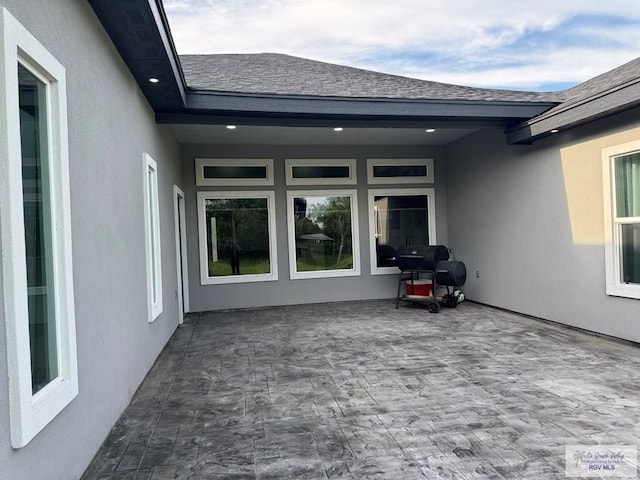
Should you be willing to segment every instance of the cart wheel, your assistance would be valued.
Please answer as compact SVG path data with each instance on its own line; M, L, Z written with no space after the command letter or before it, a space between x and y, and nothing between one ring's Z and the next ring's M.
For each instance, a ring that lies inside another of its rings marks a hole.
M458 303L457 298L456 296L451 294L446 294L443 300L443 303L446 307L451 308L456 308Z
M439 313L440 309L440 308L439 304L434 302L435 303L429 303L428 306L428 310L432 313Z

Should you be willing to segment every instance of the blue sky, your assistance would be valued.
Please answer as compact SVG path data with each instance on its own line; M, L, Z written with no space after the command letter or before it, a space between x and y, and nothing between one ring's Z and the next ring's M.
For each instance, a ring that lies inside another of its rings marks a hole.
M163 0L178 53L251 53L274 52L416 78L481 87L544 91L564 89L612 69L640 55L640 4L635 0L365 0Z

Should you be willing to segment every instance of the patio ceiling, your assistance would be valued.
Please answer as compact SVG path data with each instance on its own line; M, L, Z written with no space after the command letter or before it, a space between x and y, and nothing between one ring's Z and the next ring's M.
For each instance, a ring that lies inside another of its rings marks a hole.
M443 146L474 132L478 128L435 128L435 132L426 132L426 128L369 128L357 127L351 128L345 127L343 131L337 132L329 127L303 127L239 125L233 130L229 129L224 125L214 125L172 124L171 129L180 143L195 143L271 145L408 145Z

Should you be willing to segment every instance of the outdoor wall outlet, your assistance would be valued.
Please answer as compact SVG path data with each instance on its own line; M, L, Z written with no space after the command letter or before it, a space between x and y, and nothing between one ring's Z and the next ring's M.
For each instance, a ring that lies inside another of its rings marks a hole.
M476 270L475 274L476 278L480 278L480 274L479 270Z

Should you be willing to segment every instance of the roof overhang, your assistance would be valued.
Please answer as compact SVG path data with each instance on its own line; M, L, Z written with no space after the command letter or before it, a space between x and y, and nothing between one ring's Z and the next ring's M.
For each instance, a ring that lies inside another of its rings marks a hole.
M436 122L442 128L495 128L508 129L548 110L558 104L545 102L507 102L366 98L263 95L191 90L187 87L161 0L88 0L120 54L128 66L155 113L157 122L165 124L191 124L212 125L233 123L243 125L286 126L335 126L337 122L345 126L371 127L418 128ZM150 78L156 78L160 82L150 83Z
M184 79L165 13L160 0L88 0L120 54L126 63L151 106L155 111L180 109L184 107L186 100L186 92ZM156 84L149 82L151 78L159 80Z
M520 124L507 130L507 143L512 144L528 144L562 130L566 130L640 106L640 81L636 80L616 87L595 96L591 96L579 102L567 102Z
M345 126L419 127L426 122L463 126L506 128L539 114L555 105L546 103L457 101L378 99L236 94L188 91L185 109L179 112L158 112L156 116L158 123L199 124L223 124L227 123L278 126L333 126L337 122Z

